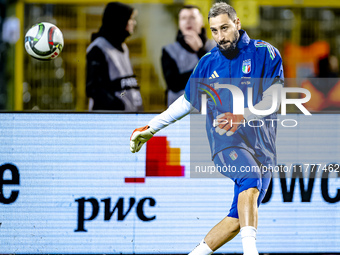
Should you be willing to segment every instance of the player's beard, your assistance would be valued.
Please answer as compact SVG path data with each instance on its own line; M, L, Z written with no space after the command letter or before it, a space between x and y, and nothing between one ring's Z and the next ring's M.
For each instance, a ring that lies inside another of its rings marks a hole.
M219 49L223 54L224 55L228 57L228 56L232 56L236 54L234 53L237 53L237 43L240 36L238 30L235 30L234 35L234 37L232 41L222 41L217 44ZM229 42L229 44L224 44L227 42Z

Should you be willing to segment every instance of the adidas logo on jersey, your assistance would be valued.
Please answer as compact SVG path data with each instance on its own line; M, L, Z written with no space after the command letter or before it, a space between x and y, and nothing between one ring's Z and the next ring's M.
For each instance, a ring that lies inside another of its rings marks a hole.
M215 70L213 73L209 78L209 79L218 78L219 76Z

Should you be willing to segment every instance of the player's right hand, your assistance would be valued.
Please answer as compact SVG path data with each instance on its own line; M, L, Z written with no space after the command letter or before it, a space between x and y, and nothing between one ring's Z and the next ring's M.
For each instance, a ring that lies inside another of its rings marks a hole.
M226 133L227 136L230 136L234 134L241 126L240 124L245 122L245 119L243 115L235 115L229 112L225 113L222 113L216 117L216 121L214 121L213 126L215 127L215 131L221 135L223 135Z
M151 139L156 132L156 131L147 125L143 127L135 129L132 134L130 138L130 151L133 153L137 152L140 150L144 143Z

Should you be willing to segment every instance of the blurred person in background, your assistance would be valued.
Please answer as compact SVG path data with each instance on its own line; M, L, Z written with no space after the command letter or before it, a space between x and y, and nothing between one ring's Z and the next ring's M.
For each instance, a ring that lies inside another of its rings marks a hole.
M182 6L178 16L179 20L179 28L175 42L164 47L162 51L162 55L161 59L163 72L167 86L167 102L168 106L174 102L179 97L184 94L184 90L187 82L193 70L201 57L217 45L211 40L207 40L206 31L203 25L203 18L198 7L191 5Z
M124 42L129 35L133 34L136 23L135 17L138 11L127 5L117 2L112 2L107 4L103 15L102 24L98 32L93 34L91 43L87 49L87 68L86 93L89 98L89 110L115 110L130 111L134 112L143 110L142 100L138 84L134 74L132 68L129 58L129 51L127 46Z
M330 55L326 55L328 56L321 57L318 62L318 74L314 77L307 79L302 82L301 87L306 89L311 92L311 99L303 105L310 111L335 110L340 110L340 90L339 69L339 64L338 60L336 56Z

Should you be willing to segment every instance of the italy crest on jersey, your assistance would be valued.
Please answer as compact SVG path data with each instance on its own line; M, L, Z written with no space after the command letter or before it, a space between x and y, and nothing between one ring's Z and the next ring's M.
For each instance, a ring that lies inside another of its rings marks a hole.
M246 59L248 60L244 60L242 66L242 71L245 75L246 74L250 73L251 69L251 59Z
M234 149L233 151L231 151L229 155L232 160L236 160L238 157L238 155L235 151Z

